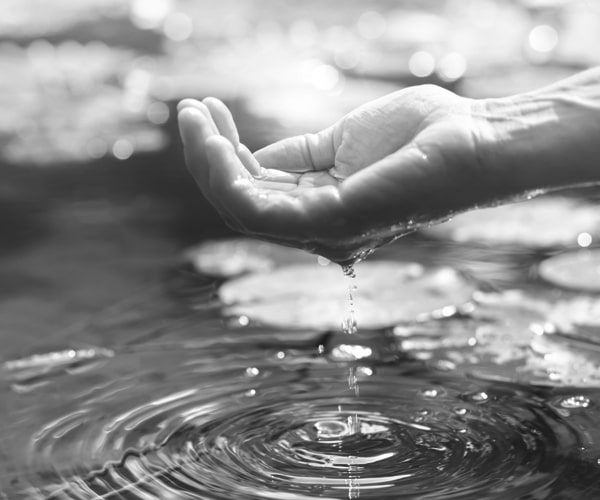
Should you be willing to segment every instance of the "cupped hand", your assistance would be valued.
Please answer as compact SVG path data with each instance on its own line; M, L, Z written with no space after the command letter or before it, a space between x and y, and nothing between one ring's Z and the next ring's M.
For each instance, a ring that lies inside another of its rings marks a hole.
M200 101L186 99L179 104L179 123L188 167L202 192L231 227L246 234L315 252L339 262L350 262L365 255L372 249L410 230L418 222L433 221L492 197L493 184L484 171L477 149L479 129L474 102L435 86L427 85L401 90L361 106L321 132L284 139L252 154L241 142L231 113L221 101L211 97Z

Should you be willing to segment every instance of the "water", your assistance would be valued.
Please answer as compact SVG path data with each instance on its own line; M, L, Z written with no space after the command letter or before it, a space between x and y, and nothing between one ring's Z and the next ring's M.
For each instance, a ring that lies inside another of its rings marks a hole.
M355 313L354 299L353 295L356 289L354 282L356 278L354 267L352 265L342 266L342 271L348 280L348 312L347 317L342 320L342 330L344 334L350 336L356 333L358 329ZM355 397L358 398L360 392L356 369L356 366L352 365L348 368L348 389L353 392ZM350 360L353 361L361 358L364 353L364 348L359 345L344 344L343 349L347 354ZM348 422L349 432L353 435L361 434L361 426L360 417L356 411L348 417ZM349 498L354 498L357 493L349 493ZM355 491L355 486L352 486L352 490Z
M286 332L252 325L244 321L222 322L217 305L210 300L215 281L178 271L163 284L111 309L69 337L88 346L14 359L3 364L4 400L14 419L2 429L4 446L12 455L3 462L4 492L10 499L159 499L170 498L243 499L376 498L486 499L517 498L575 498L600 494L600 432L596 426L600 393L595 383L567 384L550 376L551 360L547 352L570 352L579 365L590 350L551 335L534 359L531 345L520 327L538 317L517 300L489 300L468 318L457 317L384 331ZM505 324L489 320L504 316L511 320ZM493 361L504 354L511 360Z
M180 347L169 345L140 348L105 359L103 369L87 370L84 382L66 373L57 374L54 383L70 393L68 404L46 405L44 421L32 434L24 454L27 462L11 498L87 499L92 498L209 498L213 499L318 498L518 498L526 493L545 498L552 492L600 491L597 481L583 473L593 465L583 450L592 439L581 434L580 426L590 420L581 414L565 415L559 409L578 409L577 405L560 403L552 391L501 383L491 383L441 375L418 362L386 363L361 372L361 397L346 396L344 370L317 354L318 339L305 342L303 346L286 347L286 342L274 342L255 348L239 337L240 355L218 341ZM360 417L360 433L351 428L354 413ZM30 394L30 406L41 395ZM167 371L156 369L166 363L172 368Z
M479 290L470 309L445 308L437 318L370 331L351 319L349 331L288 330L257 325L249 317L223 317L215 293L221 281L197 273L177 259L181 251L169 235L182 212L196 214L203 211L169 211L148 201L114 201L74 207L66 203L43 212L55 237L42 238L24 251L2 254L2 348L0 370L0 499L226 499L391 498L530 499L600 497L600 428L600 353L594 324L562 334L545 323L547 311L556 311L555 302L575 297L538 280L533 270L546 253L496 248L474 248L429 241L413 236L379 249L371 258L421 263L425 266L450 265L473 277ZM368 306L368 299L359 298L355 310ZM100 175L84 185L102 185ZM348 295L354 293L354 281L349 277ZM157 226L169 236L157 236Z
M356 286L354 283L356 276L354 268L352 265L342 266L342 271L348 280L348 314L342 321L342 331L348 335L356 333L358 326L356 321L355 312L354 299L353 295L356 290Z

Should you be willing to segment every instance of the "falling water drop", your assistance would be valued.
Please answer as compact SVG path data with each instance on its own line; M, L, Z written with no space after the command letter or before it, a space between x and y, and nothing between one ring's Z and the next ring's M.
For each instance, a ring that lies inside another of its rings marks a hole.
M342 322L342 329L344 333L351 335L357 332L357 324L355 315L354 298L354 293L356 290L356 286L353 281L356 277L355 271L352 265L349 265L342 268L344 274L349 281L348 284L348 314Z
M342 322L342 331L347 335L354 335L357 331L357 324L355 314L354 297L354 293L356 289L354 282L356 275L353 265L349 264L342 267L343 273L349 281L348 286L348 315ZM354 393L354 397L358 398L360 393L357 375L356 366L350 366L348 370L348 389ZM355 435L360 433L361 427L360 419L358 413L354 412L348 418L348 425L352 434ZM358 498L358 492L355 481L350 470L349 471L348 494L350 498ZM355 355L352 360L361 359ZM359 346L352 346L354 351Z

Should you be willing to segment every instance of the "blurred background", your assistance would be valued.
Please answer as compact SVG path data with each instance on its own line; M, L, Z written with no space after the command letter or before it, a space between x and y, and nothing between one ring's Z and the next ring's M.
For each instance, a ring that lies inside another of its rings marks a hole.
M468 97L502 96L538 87L600 63L600 4L595 0L411 0L341 1L219 0L3 0L0 4L0 306L3 359L26 355L53 343L91 315L154 283L188 245L229 232L199 193L184 168L174 113L175 104L183 97L218 96L231 106L244 142L253 150L281 137L318 130L365 101L411 84L436 83Z

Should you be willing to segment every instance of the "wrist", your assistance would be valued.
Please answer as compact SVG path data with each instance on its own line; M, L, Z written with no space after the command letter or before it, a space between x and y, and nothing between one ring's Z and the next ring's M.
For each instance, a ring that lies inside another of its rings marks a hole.
M493 182L508 196L539 189L554 189L566 186L600 181L600 168L596 167L600 152L600 79L597 72L592 71L544 89L505 98L474 101L474 117L478 132L478 145L481 161Z

